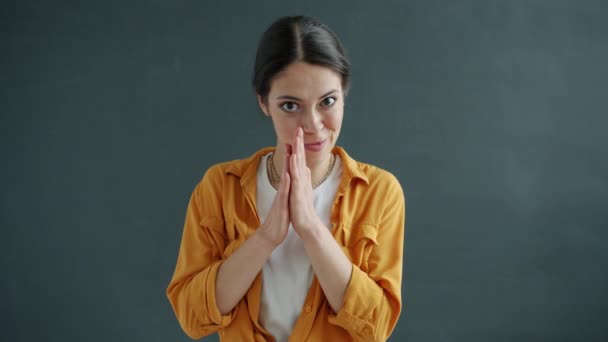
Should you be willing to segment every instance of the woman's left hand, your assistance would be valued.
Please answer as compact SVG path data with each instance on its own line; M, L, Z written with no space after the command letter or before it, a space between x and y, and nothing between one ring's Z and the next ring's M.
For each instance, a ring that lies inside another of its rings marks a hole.
M290 218L295 231L302 239L316 228L320 221L314 207L313 200L314 199L310 169L306 166L306 158L303 137L303 132L302 128L298 127L294 141L292 145L292 151L289 162L289 168L291 179L291 185L289 202L290 210Z

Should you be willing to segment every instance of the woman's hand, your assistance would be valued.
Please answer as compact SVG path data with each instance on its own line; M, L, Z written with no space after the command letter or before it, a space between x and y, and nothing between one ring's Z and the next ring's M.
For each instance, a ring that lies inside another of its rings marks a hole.
M270 244L273 248L279 245L285 238L288 232L290 222L289 203L289 199L291 178L288 171L289 171L290 148L286 147L284 162L283 172L279 186L271 207L267 216L264 222L258 231L261 237Z
M303 130L299 127L296 132L296 136L292 145L292 153L289 159L289 172L291 176L291 190L289 196L289 204L291 221L296 232L302 238L316 228L317 228L320 221L314 207L313 200L314 200L310 169L306 166L306 158L303 137Z

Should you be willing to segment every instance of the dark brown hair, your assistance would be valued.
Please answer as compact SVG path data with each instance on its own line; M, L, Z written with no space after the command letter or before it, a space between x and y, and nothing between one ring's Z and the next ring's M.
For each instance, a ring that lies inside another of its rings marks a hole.
M286 16L278 19L264 32L258 44L254 67L253 79L252 84L257 94L266 102L272 78L292 63L301 61L330 68L341 75L344 94L346 95L350 87L350 62L341 43L335 33L328 27L313 18L304 16Z

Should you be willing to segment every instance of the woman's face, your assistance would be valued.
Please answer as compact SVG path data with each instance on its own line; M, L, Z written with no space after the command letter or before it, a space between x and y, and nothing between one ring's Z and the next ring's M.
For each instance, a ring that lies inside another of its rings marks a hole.
M266 104L258 94L258 101L261 108L272 119L277 137L277 147L293 143L298 127L303 128L307 164L309 168L322 164L329 156L332 149L335 145L339 135L343 117L344 101L340 75L329 68L302 62L294 62L273 78Z

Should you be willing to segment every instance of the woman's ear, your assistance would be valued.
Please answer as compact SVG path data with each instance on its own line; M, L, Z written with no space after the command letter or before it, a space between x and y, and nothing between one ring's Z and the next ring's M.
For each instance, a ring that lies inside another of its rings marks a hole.
M256 94L258 102L259 105L265 116L270 116L268 112L268 108L263 98L258 94Z

